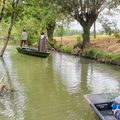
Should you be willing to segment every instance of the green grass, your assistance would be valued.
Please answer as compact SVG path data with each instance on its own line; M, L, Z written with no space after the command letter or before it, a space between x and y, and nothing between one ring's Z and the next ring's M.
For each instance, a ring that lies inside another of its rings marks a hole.
M60 49L61 52L67 53L71 53L73 49L72 47L68 46L61 46Z
M120 62L120 55L112 54L108 54L102 51L101 51L94 49L85 49L83 55L85 57L86 57L94 59L98 59L96 60L100 59L100 61L104 62L113 63Z

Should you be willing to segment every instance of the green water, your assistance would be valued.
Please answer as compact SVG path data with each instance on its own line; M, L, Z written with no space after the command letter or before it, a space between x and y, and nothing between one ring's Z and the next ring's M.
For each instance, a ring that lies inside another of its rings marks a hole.
M120 67L109 65L102 64L89 60L53 52L48 58L41 58L30 56L24 55L17 52L15 48L10 46L5 53L4 58L0 60L0 70L1 76L5 72L5 82L9 89L13 89L15 91L11 93L3 94L0 98L0 120L99 120L98 118L89 105L85 99L83 94L99 93L112 92L116 92L120 91Z

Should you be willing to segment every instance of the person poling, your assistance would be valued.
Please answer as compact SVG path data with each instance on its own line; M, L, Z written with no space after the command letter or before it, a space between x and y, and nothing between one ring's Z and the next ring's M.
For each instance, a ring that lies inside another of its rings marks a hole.
M38 45L38 51L41 52L47 52L47 40L45 35L44 32L41 32L41 34Z

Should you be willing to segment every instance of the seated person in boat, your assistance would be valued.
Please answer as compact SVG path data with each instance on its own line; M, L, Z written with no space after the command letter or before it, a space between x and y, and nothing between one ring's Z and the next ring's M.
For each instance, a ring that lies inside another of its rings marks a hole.
M120 109L118 109L114 111L114 115L115 119L113 120L120 120Z
M38 51L41 52L47 52L47 40L45 35L44 32L41 32L41 36L39 40L38 47Z
M27 33L25 29L23 29L23 31L21 35L21 42L20 46L22 47L26 45L27 43Z
M120 96L116 97L112 105L112 111L114 112L115 120L120 120Z

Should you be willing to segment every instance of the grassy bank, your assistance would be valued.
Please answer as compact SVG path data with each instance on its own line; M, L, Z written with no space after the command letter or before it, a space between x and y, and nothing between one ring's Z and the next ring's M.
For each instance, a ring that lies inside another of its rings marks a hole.
M109 54L101 50L102 51L91 48L87 48L89 49L85 49L82 56L88 58L96 60L96 61L109 64L120 65L120 55L113 54Z
M95 40L92 36L91 38L91 42L89 48L87 48L83 51L83 55L81 56L88 58L93 59L97 61L105 63L110 64L120 65L120 42L118 42L118 40L113 37L111 37L103 35L99 35ZM57 47L61 50L60 51L64 53L75 54L75 55L79 53L80 50L79 47L81 39L77 36L71 36L67 37L67 36L62 38L62 42L61 42L61 38L60 37L56 38L57 44L60 47ZM62 43L62 46L61 44Z

